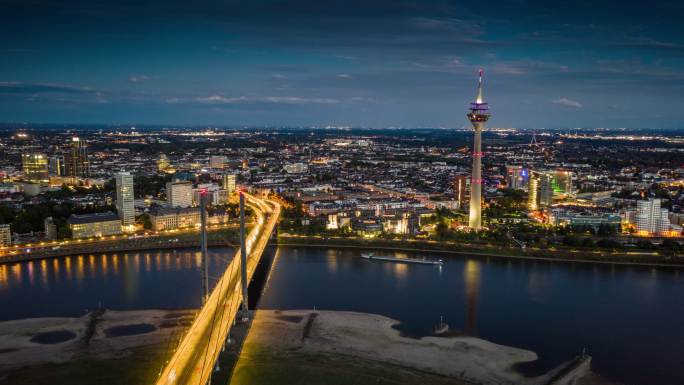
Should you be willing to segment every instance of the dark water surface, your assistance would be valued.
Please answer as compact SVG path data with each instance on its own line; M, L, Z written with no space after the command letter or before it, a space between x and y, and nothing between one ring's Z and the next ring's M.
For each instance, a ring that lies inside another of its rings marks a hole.
M84 255L0 265L0 320L53 316L80 316L100 306L110 309L121 310L198 308L201 304L202 283L200 266L201 254L194 249L162 250ZM230 248L211 248L209 252L209 276L218 277L232 258L234 250ZM210 285L216 281L210 279Z
M381 314L401 321L399 328L404 333L417 336L430 334L442 315L452 329L498 343L532 350L539 354L541 360L528 370L548 369L579 354L584 347L593 358L593 369L609 379L629 384L684 384L684 270L504 260L473 259L426 254L378 252L385 255L444 258L444 266L410 265L360 259L361 250L280 247L276 252L273 270L260 301L260 308L345 310ZM119 310L199 307L201 301L200 254L193 249L182 249L75 256L30 262L0 265L0 320L52 316L79 316L99 306ZM210 275L217 278L232 257L233 249L213 247L210 251Z
M444 266L414 265L358 259L362 251L353 250L281 247L277 252L272 274L260 302L260 308L289 309L326 309L378 313L401 321L400 330L411 335L429 335L442 315L451 328L501 344L528 349L538 353L540 360L529 370L536 371L548 369L579 354L585 348L593 358L593 369L609 379L629 384L684 384L684 270L626 267L603 265L476 259L425 254L380 252L376 254L444 259Z

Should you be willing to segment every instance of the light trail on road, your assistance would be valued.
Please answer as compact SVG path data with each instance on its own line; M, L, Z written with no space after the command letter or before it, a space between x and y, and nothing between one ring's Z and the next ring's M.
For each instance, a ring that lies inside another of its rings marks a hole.
M214 365L222 349L231 326L235 321L242 298L240 282L240 258L233 258L222 277L218 281L206 302L199 312L169 361L161 372L156 385L188 384L203 385L207 383L213 371ZM245 194L248 205L252 207L256 215L255 225L247 236L247 275L250 280L268 243L270 236L275 228L281 209L280 204L274 201L261 199ZM239 248L234 255L239 255Z

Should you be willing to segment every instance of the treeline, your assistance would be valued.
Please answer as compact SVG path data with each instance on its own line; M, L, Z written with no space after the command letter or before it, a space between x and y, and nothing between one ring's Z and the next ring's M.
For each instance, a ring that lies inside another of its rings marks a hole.
M64 202L60 203L52 202L44 202L36 204L24 205L19 211L9 206L0 206L0 223L10 224L12 233L19 233L40 232L44 231L44 220L48 217L52 217L57 229L57 234L58 238L68 238L70 235L66 221L72 214L84 214L109 211L115 212L115 206L83 207L77 206L70 202Z

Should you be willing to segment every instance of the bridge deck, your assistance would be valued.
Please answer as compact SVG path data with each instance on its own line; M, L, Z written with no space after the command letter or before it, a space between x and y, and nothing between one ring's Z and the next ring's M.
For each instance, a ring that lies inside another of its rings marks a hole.
M221 351L225 340L238 312L238 308L242 300L240 280L240 251L236 250L235 256L218 282L192 324L180 342L172 357L162 371L156 385L187 384L204 385L209 381L216 360ZM268 243L269 238L275 227L280 213L280 206L277 202L259 199L246 193L247 203L253 208L256 215L256 223L246 238L247 254L247 275L250 280Z

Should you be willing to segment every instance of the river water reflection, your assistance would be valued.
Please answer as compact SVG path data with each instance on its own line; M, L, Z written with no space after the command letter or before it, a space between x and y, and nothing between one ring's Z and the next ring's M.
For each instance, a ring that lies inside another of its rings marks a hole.
M198 308L201 302L200 253L192 249L181 249L82 255L10 264L0 264L0 320L53 316L79 316L99 306L120 310L132 310L156 308ZM233 256L233 248L212 248L209 252L209 263L210 275L217 277Z
M474 259L424 254L377 252L386 255L438 258L444 258L444 267L400 264L362 259L358 250L281 247L277 253L272 274L260 303L261 308L294 309L311 308L378 313L401 321L400 331L417 336L430 334L442 315L452 329L502 344L529 349L539 354L540 361L526 369L531 372L548 369L582 352L585 347L593 358L593 369L609 379L629 384L684 384L684 270L664 269L505 260Z
M444 266L410 265L360 259L361 250L281 247L276 252L271 274L259 304L260 308L345 310L381 314L401 321L400 331L415 336L430 334L441 317L455 330L502 344L528 349L540 354L539 362L529 370L547 369L573 357L585 348L593 357L593 369L609 379L629 384L684 384L684 270L504 260L493 260L406 253L381 253L399 256L424 256L444 259ZM200 254L191 249L85 255L0 265L0 320L32 317L79 316L101 303L103 307L120 310L199 307L201 301ZM232 257L233 249L213 247L210 251L210 276L217 277Z

